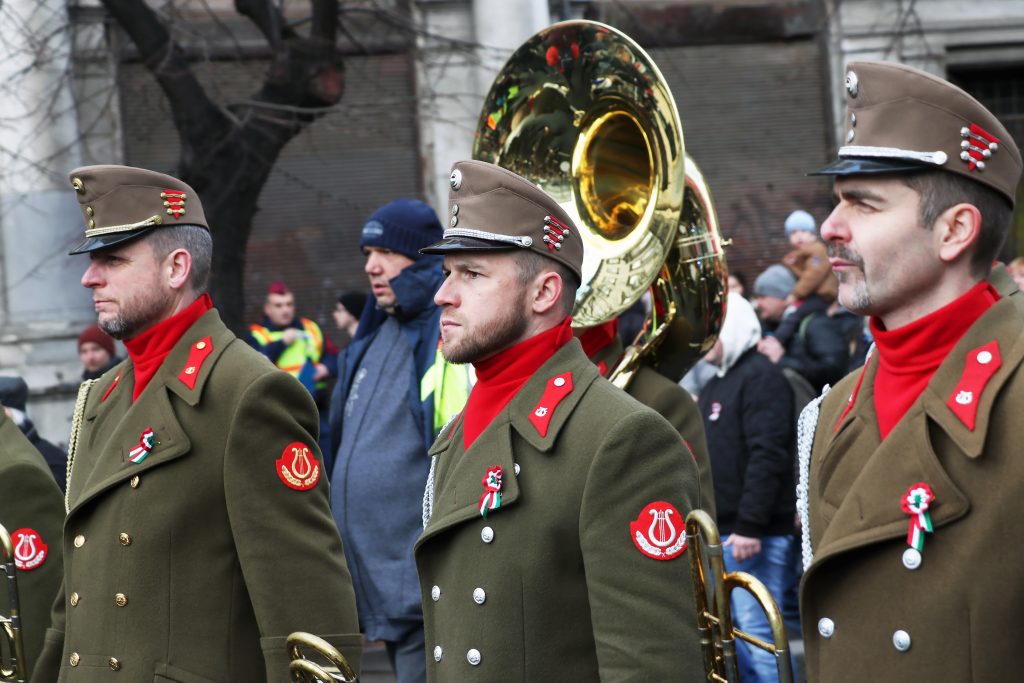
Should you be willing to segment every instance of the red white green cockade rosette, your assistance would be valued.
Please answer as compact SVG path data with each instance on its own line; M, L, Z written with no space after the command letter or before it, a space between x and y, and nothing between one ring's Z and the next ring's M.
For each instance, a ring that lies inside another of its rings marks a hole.
M151 428L148 428L140 435L139 444L130 450L128 460L137 464L143 461L148 455L152 449L154 444L155 434Z
M928 484L921 482L909 487L902 499L901 504L902 510L911 516L907 539L908 545L919 552L923 551L924 539L924 533L933 533L933 526L928 507L935 501L935 496Z
M499 508L501 504L502 472L502 466L493 466L487 470L482 480L485 492L481 497L479 503L479 507L482 517L486 518L489 510L493 510Z

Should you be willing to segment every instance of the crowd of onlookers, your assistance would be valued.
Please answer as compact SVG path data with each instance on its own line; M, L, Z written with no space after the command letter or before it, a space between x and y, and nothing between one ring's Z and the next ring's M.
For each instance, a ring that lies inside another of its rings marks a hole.
M802 407L863 362L871 341L865 319L844 309L836 300L838 284L813 217L803 210L791 212L783 227L793 250L758 275L749 293L739 275L730 275L726 318L713 348L681 383L698 398L711 458L719 528L724 540L726 569L746 571L763 581L780 605L791 633L800 633L796 594L801 571L795 499L797 421ZM772 634L759 606L750 595L740 590L732 599L736 626L770 641ZM746 681L776 681L776 665L771 654L740 643L741 678Z

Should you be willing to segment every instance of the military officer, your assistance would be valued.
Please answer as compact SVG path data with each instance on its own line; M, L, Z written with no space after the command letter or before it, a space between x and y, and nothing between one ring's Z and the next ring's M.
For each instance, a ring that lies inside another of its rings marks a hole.
M1024 533L1019 509L1024 493L1024 461L1020 457L1020 417L1024 409L1024 297L995 258L1006 236L1022 164L1018 148L1002 123L971 96L943 80L900 64L866 61L851 63L845 76L847 135L838 160L818 172L834 176L837 205L821 229L839 282L839 302L856 313L868 315L878 348L861 370L841 381L802 417L807 426L820 406L808 468L807 438L802 440L801 510L806 538L801 605L809 681L1017 681L1024 666L1024 653L1019 644L1020 605L1024 602L1024 567L1017 559L1017 541Z
M573 337L569 319L580 277L583 248L577 229L555 201L520 176L482 161L457 162L451 174L449 225L443 240L423 250L444 255L446 279L434 299L441 308L442 352L448 361L474 363L478 380L462 413L441 433L431 449L432 469L424 499L425 528L415 547L424 605L428 681L704 680L684 537L684 515L698 504L697 470L679 434L662 418L604 380Z
M286 636L297 629L316 633L335 645L358 667L360 646L352 586L340 540L328 508L328 488L316 444L317 414L310 395L290 374L282 373L225 327L206 292L212 241L199 197L188 185L173 177L143 169L107 165L75 169L70 178L86 220L85 240L70 253L90 256L81 283L91 290L100 327L126 345L129 358L80 390L72 425L64 551L64 585L54 605L52 624L33 681L259 681L281 682L287 678Z
M29 673L42 648L44 634L50 622L50 608L58 591L62 576L62 530L64 511L61 493L46 463L38 451L22 433L17 425L0 410L0 522L11 537L19 591L19 601L27 666ZM0 615L10 616L8 590L0 590Z
M699 507L715 518L716 512L711 466L702 417L696 403L688 391L648 365L639 365L626 389L627 393L641 403L653 409L668 420L679 433L687 448L687 455L696 462L699 474ZM603 377L610 378L624 356L624 346L617 333L617 320L605 324L589 328L577 334L586 353L598 367Z

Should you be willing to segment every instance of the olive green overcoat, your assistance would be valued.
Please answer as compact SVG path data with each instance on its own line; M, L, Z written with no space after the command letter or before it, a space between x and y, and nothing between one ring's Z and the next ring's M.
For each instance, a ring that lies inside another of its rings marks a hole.
M311 396L299 383L232 335L213 309L202 316L176 344L138 399L132 403L134 376L130 360L107 372L89 391L68 486L70 509L64 528L65 579L53 611L53 623L33 681L145 681L189 683L287 680L286 635L297 630L313 632L336 644L358 667L360 647L353 590L339 536L330 514L327 476L320 471L314 486L300 491L285 485L278 463L296 444L308 446L322 469L316 444L317 416ZM148 428L154 431L153 450L137 465L128 456Z
M42 649L44 632L50 623L50 610L62 580L62 530L64 518L64 504L60 490L42 456L0 407L0 522L12 536L16 556L24 558L17 573L21 617L28 670L32 668ZM0 615L11 616L6 582L0 593ZM19 536L19 530L28 530Z
M630 524L638 519L644 533L654 524L645 511L652 502L668 502L676 509L658 540L669 543L685 530L683 518L697 503L697 470L677 432L663 418L602 379L575 339L551 356L469 448L464 452L461 419L444 429L429 452L435 458L425 500L426 526L415 548L423 597L429 681L703 681L704 676L691 588L689 552L684 551L665 561L644 555L634 542ZM481 516L480 501L488 468L502 467L501 506ZM560 401L547 399L560 380L567 393Z
M716 520L715 498L710 460L702 416L696 403L687 390L647 365L640 365L626 389L628 394L666 418L684 439L698 468L700 489L699 495L700 507ZM591 360L600 367L604 364L603 376L607 377L614 371L624 352L622 342L616 337L613 342L592 356Z
M825 397L818 422L810 468L809 517L814 558L801 584L801 609L809 681L826 683L875 681L986 682L1020 680L1024 667L1021 614L1024 597L1024 569L1020 549L1024 531L1024 459L1021 446L1024 423L1024 298L1000 265L989 280L1002 296L955 345L922 394L881 444L872 394L878 355L869 360L850 412L840 419L858 380L857 373L843 380ZM926 482L936 497L929 510L935 532L926 533L919 564L908 550L909 515L901 509L901 499L912 485ZM964 415L977 410L973 430L953 409ZM965 369L990 377L983 385L965 374Z

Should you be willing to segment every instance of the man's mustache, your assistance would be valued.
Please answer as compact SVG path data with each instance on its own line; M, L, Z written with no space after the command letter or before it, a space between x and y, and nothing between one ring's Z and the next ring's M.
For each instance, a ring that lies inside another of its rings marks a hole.
M863 271L863 260L858 254L844 245L830 244L828 247L828 254L830 258L836 258L855 266Z

